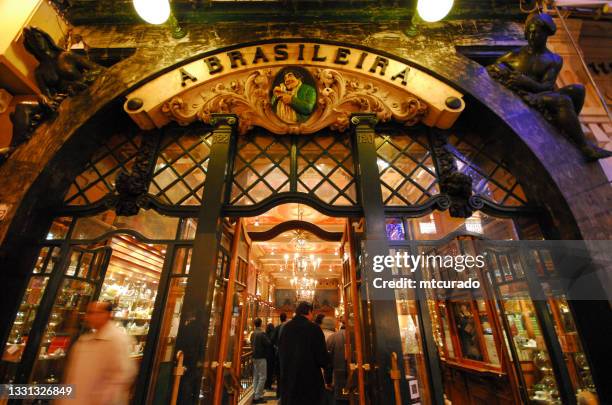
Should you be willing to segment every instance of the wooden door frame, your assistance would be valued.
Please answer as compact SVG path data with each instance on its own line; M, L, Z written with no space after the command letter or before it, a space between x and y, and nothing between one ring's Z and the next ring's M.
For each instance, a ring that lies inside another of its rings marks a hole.
M363 333L361 323L362 316L360 303L357 286L357 265L355 253L355 242L352 230L351 220L347 218L342 243L343 248L348 245L349 270L351 298L351 305L353 309L354 317L354 322L353 326L354 330L357 373L357 377L359 397L359 405L366 405L365 390L364 355ZM345 319L348 320L346 316L346 308L345 311ZM346 328L351 327L347 323ZM348 304L345 299L345 306Z
M231 320L233 313L233 302L234 296L239 244L242 233L243 235L242 219L238 217L234 230L232 241L230 256L230 264L227 284L225 294L225 301L223 311L223 315L221 330L221 335L217 360L218 364L215 372L216 374L214 387L213 402L214 405L221 405L223 390L223 377L225 369L225 360L227 356L229 340L230 326Z

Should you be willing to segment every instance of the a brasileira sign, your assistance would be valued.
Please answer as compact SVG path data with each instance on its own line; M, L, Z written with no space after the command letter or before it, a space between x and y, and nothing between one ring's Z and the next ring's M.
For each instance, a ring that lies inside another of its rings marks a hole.
M261 126L277 134L303 134L312 133L328 126L341 131L349 127L350 115L354 113L374 113L382 121L392 120L410 125L420 122L441 128L449 128L465 107L461 93L421 70L388 56L384 56L371 51L346 46L312 42L283 42L279 41L220 51L182 65L155 78L128 94L124 109L143 130L161 127L173 120L184 126L196 120L208 122L214 113L230 113L238 115L240 132L244 133L254 126Z

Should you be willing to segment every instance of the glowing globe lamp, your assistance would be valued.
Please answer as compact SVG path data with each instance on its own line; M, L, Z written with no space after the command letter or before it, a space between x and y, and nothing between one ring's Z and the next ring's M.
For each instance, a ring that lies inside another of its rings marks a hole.
M446 16L450 11L453 5L454 0L418 0L417 6L417 10L419 15L424 21L429 22L435 22L440 20Z
M165 23L170 16L170 5L168 0L133 0L134 7L139 16L148 23L157 25Z

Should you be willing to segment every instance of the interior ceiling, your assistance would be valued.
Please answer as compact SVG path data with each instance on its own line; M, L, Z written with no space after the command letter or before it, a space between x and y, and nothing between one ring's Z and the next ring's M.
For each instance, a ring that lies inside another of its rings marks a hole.
M242 0L174 0L170 3L180 23L194 23L224 21L244 21L246 17L250 21L307 20L320 21L321 18L331 20L378 22L382 20L410 20L416 7L416 0ZM136 14L131 0L51 0L59 11L74 25L117 24L142 22ZM521 19L525 17L519 11L519 0L456 0L448 19L493 18Z
M245 219L247 223L247 230L253 232L260 232L268 230L276 225L287 221L296 220L300 220L312 223L329 232L342 232L344 227L345 222L345 218L336 218L327 216L304 204L292 203L276 206L260 216Z
M339 242L332 242L323 240L311 233L299 230L288 230L270 240L261 242L254 242L252 250L253 258L263 272L273 278L279 284L284 284L283 280L287 282L293 275L295 254L322 260L315 271L312 271L312 265L308 266L310 276L319 279L340 277L342 268L342 260ZM260 216L246 219L246 229L250 232L262 232L270 229L284 222L292 220L300 220L314 224L328 232L342 232L347 219L329 217L306 205L294 203L277 206ZM299 246L298 239L302 239L306 242Z

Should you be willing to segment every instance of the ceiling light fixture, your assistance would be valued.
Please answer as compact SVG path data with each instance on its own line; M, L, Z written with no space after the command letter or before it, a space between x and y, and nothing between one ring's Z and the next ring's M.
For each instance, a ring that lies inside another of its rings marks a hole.
M418 0L417 6L417 10L420 18L427 22L436 22L446 17L452 8L454 0Z
M167 0L133 0L134 7L139 16L145 21L151 24L158 25L165 23L169 18L171 13L169 1Z
M160 25L167 22L170 28L172 37L178 39L185 37L186 32L179 24L171 9L169 0L133 0L134 7L137 13L142 19L148 23L156 25Z

